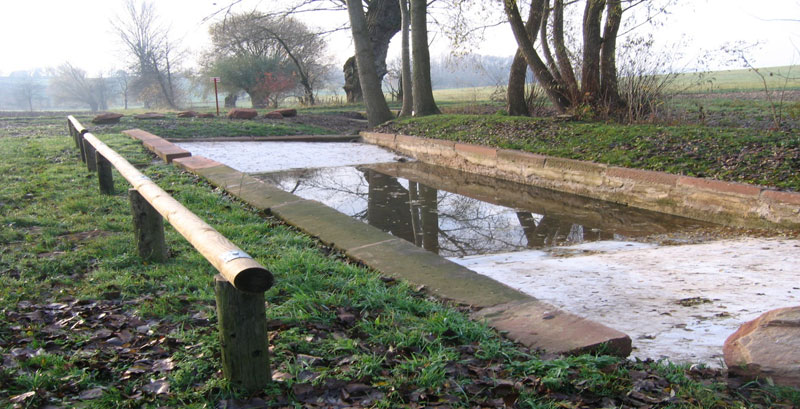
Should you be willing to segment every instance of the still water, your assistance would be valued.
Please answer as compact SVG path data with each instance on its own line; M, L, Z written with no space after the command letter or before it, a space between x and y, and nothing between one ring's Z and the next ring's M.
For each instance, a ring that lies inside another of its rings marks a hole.
M317 200L344 213L445 257L498 253L567 245L600 240L630 240L643 237L701 228L707 224L689 219L647 211L559 192L417 162L395 162L368 165L294 170L253 175L305 199Z

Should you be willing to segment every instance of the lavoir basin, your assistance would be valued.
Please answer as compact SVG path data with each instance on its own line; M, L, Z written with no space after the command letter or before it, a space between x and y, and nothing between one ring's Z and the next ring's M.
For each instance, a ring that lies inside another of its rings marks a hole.
M350 143L220 142L179 144L196 155L206 156L307 199L313 199L449 259L468 268L563 309L624 332L633 339L633 357L720 365L723 340L742 324L771 309L796 305L800 296L795 270L800 261L799 240L744 237L742 233L699 221L657 213L416 162L375 146Z

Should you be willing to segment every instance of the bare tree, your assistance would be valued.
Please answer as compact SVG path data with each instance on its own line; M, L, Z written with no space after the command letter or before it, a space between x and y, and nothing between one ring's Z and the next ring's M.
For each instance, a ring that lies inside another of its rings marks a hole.
M352 33L356 48L356 57L359 79L362 88L370 126L375 126L393 118L393 115L389 109L381 88L381 82L375 67L375 58L371 44L362 2L361 0L347 0L348 12L351 25Z
M100 110L106 110L108 107L108 99L110 95L110 88L107 79L101 75L97 78L89 78L84 70L74 66L68 62L58 67L55 72L50 84L51 91L56 98L63 102L75 103L85 105L93 112Z
M125 70L118 70L115 74L114 79L116 83L119 92L123 99L123 103L124 109L128 109L129 100L131 89L131 77L129 73Z
M132 61L131 65L135 76L133 83L134 87L144 101L146 106L152 104L162 104L177 110L177 91L174 79L175 74L181 55L174 42L170 40L168 29L160 25L153 4L143 0L137 4L136 0L126 0L126 14L112 22Z
M527 23L522 21L516 0L503 0L504 8L521 53L556 109L562 112L585 106L607 113L617 113L626 103L620 98L616 57L617 41L625 12L639 6L645 6L647 14L644 22L649 22L658 15L663 14L672 0L575 0L571 1L557 0L531 0ZM571 50L565 35L565 10L567 6L584 4L580 32L582 43ZM538 38L541 54L534 46ZM577 54L581 54L577 63L573 57Z
M14 91L14 97L18 105L27 107L28 110L32 112L34 109L34 101L42 99L44 95L44 86L32 75L26 75L16 84Z

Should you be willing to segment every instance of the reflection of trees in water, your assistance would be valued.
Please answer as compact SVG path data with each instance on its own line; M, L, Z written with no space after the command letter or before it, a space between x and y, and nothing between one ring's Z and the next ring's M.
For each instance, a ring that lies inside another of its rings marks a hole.
M515 212L507 208L461 195L435 189L413 181L407 181L407 187L396 178L367 168L360 168L359 172L337 169L306 169L262 176L261 178L299 196L320 201L346 212L341 204L349 203L350 215L435 253L450 256L459 256L537 248L600 238L598 233L586 230L581 226L556 217L525 212Z

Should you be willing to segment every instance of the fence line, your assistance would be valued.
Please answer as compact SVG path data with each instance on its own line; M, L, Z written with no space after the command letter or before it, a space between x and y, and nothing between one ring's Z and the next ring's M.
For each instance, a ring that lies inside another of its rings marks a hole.
M72 115L67 120L68 130L81 154L81 160L86 163L88 170L97 172L100 190L103 194L113 194L114 188L111 168L115 168L134 187L129 192L139 253L141 257L155 261L163 261L167 254L163 236L163 219L165 219L205 257L220 273L215 280L218 317L227 317L218 320L222 350L223 370L228 380L251 391L262 390L271 379L269 365L264 298L264 292L272 286L274 280L271 272L172 197L115 151L89 132ZM247 340L241 340L241 334L248 334Z

